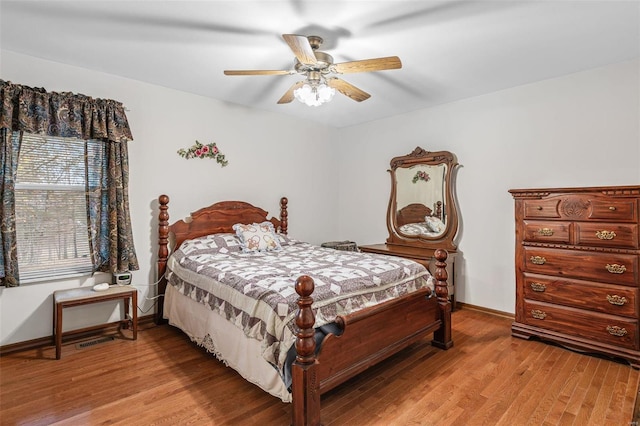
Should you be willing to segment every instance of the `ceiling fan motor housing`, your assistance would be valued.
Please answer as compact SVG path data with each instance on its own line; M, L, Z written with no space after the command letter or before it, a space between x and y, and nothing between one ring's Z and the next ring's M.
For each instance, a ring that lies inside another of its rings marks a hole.
M300 63L296 58L294 68L298 73L305 73L309 71L317 71L325 73L329 73L329 68L333 63L333 57L325 52L318 51L314 51L314 54L317 60L316 64L304 64Z
M307 36L307 38L311 47L313 50L317 50L322 43L323 43L323 39L321 37L312 35L311 36Z

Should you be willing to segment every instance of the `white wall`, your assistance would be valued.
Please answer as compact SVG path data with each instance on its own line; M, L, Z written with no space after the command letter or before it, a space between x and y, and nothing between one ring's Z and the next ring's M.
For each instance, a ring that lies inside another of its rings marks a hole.
M507 190L514 188L559 187L640 184L640 63L636 60L505 90L346 129L341 132L340 195L340 233L342 238L355 240L360 244L381 243L388 237L385 221L390 185L387 171L391 157L409 154L417 145L429 151L448 150L456 154L461 165L457 174L457 189L461 220L459 248L462 254L456 264L456 293L458 301L512 313L515 307L514 238L513 200Z
M133 285L139 288L139 304L142 310L151 312L152 302L144 300L146 296L154 294L154 288L147 285L156 280L155 263L157 248L157 197L162 193L170 195L170 222L180 219L208 203L233 199L251 202L278 216L280 196L289 197L289 235L315 243L338 238L337 218L337 168L334 164L337 130L280 115L243 107L127 79L43 60L3 50L1 54L0 78L19 84L45 88L49 91L70 91L100 98L116 99L125 105L135 141L129 143L130 166L130 202L135 245L141 270L133 272ZM109 281L109 275L102 274L93 278L26 284L17 288L0 288L0 346L52 335L52 294L55 290ZM64 330L97 324L117 317L114 305L71 308L65 313ZM213 160L185 160L177 155L176 150L193 145L196 139L204 143L216 142L229 161L229 165L223 169Z

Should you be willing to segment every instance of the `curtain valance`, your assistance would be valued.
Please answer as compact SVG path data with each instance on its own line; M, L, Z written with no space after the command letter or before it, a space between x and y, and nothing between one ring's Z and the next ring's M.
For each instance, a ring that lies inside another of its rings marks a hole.
M74 94L70 92L48 92L42 88L34 88L0 80L0 128L6 128L12 131L23 131L28 133L43 134L50 136L69 137L87 140L91 139L115 142L122 142L132 140L132 136L123 105L118 101L106 99L96 99L80 94Z

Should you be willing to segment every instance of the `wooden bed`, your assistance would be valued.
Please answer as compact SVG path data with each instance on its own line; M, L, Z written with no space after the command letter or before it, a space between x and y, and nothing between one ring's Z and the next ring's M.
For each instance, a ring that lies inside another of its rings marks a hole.
M323 341L317 355L314 334L315 317L312 310L314 282L310 276L300 276L295 283L299 309L295 320L298 330L295 345L297 355L292 367L292 425L320 425L320 395L403 349L412 343L433 333L432 345L442 349L449 349L453 344L451 336L451 307L447 293L446 250L436 250L435 297L427 297L431 291L425 288L395 299L334 319L343 332L340 336L329 334ZM234 232L231 227L237 223L259 223L269 219L279 233L286 235L288 226L287 199L283 197L280 203L280 218L267 218L267 212L248 203L237 201L227 201L216 203L192 213L189 221L180 220L170 225L168 210L169 197L162 194L159 198L159 220L158 233L159 243L158 260L159 294L164 294L167 287L165 276L170 247L178 247L183 241L211 234ZM163 297L155 314L157 322L163 322Z

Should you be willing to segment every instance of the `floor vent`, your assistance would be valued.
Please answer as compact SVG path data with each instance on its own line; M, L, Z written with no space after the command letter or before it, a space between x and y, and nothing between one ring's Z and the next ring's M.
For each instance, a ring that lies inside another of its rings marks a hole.
M76 344L76 349L82 349L93 346L99 344L109 342L114 340L114 337L101 337L99 338L98 338L83 342Z

